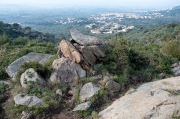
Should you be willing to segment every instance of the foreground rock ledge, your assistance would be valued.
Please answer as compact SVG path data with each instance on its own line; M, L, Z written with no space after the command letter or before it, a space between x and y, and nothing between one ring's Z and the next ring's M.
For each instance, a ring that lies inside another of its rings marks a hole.
M128 95L126 95L117 100L111 105L104 110L99 113L99 118L102 119L173 119L174 116L180 116L180 95L178 95L171 92L178 92L180 89L180 77L172 77L174 78L170 78L145 84L140 86L135 92Z

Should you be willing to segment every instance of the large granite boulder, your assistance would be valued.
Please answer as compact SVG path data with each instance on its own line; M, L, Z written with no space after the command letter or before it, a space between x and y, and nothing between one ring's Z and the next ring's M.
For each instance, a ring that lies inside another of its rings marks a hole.
M44 64L46 61L50 59L52 55L47 54L37 53L32 52L16 60L10 64L6 70L6 71L10 77L14 79L16 76L19 70L21 65L26 62L26 63L31 62L37 62L41 64Z
M62 52L64 57L68 58L74 62L79 63L80 63L85 60L83 58L82 56L79 52L70 42L66 40L62 40L60 43L60 47L61 51Z
M93 66L95 63L97 59L94 55L87 47L83 46L81 46L81 48L79 50L82 55L84 59L84 62L89 66Z
M133 92L126 95L117 100L111 105L104 110L99 113L99 118L102 119L172 119L176 116L180 116L180 88L180 77L173 77L175 78L170 78L158 81L147 83L143 85L142 85Z
M56 60L54 60L53 65L53 71L50 78L50 82L72 82L75 78L79 78L80 79L85 77L86 75L86 71L82 69L80 65L75 63L69 59L64 57L61 58Z
M101 88L97 85L96 85L91 82L87 83L81 88L79 98L80 96L80 100L83 101L83 102L88 100L96 94L98 93L98 92Z
M44 105L44 102L39 98L35 96L29 96L22 94L17 94L14 98L15 104L18 105L25 105L29 107L36 106L40 106Z
M46 83L44 79L36 72L35 71L33 68L30 68L26 70L21 76L20 81L21 85L23 88L27 88L30 83L31 82L35 82L40 86L42 87L46 85Z
M97 57L95 58L98 58L99 59L105 56L105 55L102 50L99 49L98 46L94 45L86 47Z
M72 40L73 40L79 44L83 46L88 46L97 45L101 46L102 44L102 46L106 44L101 40L93 36L91 36L85 35L75 30L70 30L71 36L72 36Z
M60 47L58 51L58 56L61 57L65 56L64 57L68 58L74 62L79 64L85 69L89 71L90 71L92 66L94 66L95 63L98 59L101 60L101 58L105 56L103 52L102 53L102 49L106 46L104 42L101 40L95 37L91 36L84 35L81 33L80 32L71 30L70 32L71 32L72 39L70 39L70 42L66 40L62 40L60 43L59 47Z

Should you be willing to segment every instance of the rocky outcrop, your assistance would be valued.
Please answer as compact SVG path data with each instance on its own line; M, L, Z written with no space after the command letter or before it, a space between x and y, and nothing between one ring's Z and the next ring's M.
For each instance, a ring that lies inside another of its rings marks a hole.
M64 57L63 57L59 59L58 59L53 62L53 71L50 78L50 82L72 82L75 78L79 78L80 79L85 77L86 75L86 71L82 69L80 65L76 63L75 63L69 59Z
M105 46L105 43L101 40L97 38L96 37L83 35L83 34L76 31L70 31L71 33L72 39L69 40L71 41L63 40L61 41L59 47L60 47L58 52L59 56L60 57L64 57L68 58L74 62L79 64L85 69L90 71L92 66L94 66L95 62L98 60L100 60L105 56L102 50Z
M72 84L75 79L82 79L86 77L86 71L88 71L92 73L94 73L94 70L93 72L92 68L98 59L99 60L105 56L101 49L103 47L105 47L105 43L102 41L94 37L84 35L78 32L75 32L71 31L72 38L70 41L64 40L63 40L59 43L59 47L58 54L59 58L53 62L53 70L50 77L49 82L55 83L59 82L64 83L70 83ZM91 94L88 95L92 95L83 99L82 100L84 101L89 98L97 92L90 91ZM93 85L92 88L93 88L97 90L101 89L100 88ZM90 92L88 91L87 91L88 93Z
M60 42L60 47L62 54L63 52L64 57L68 58L74 62L76 63L80 63L84 60L82 56L79 52L69 41L63 40Z
M72 38L70 41L64 40L61 41L59 45L59 48L58 53L59 59L55 60L53 63L53 71L50 77L50 82L71 82L76 78L80 79L86 77L86 71L92 72L93 73L92 67L93 67L97 60L101 60L101 58L105 56L100 47L98 46L105 46L105 43L102 41L96 38L91 36L87 36L80 33L71 31Z
M87 83L81 88L79 98L80 96L80 100L83 101L83 102L88 100L96 94L97 94L100 89L100 87L99 86L94 84L90 82L88 83Z
M21 85L23 88L27 88L28 86L29 84L30 86L30 82L36 82L37 84L38 85L42 87L46 85L46 83L44 79L36 72L35 71L33 68L30 68L26 70L21 76L20 81Z
M32 52L16 60L10 64L6 70L6 71L11 78L15 78L19 70L21 65L26 62L26 63L31 62L37 62L41 64L43 64L48 60L50 59L52 55L39 53L34 53Z
M25 105L29 107L36 106L40 106L44 105L44 102L42 100L35 96L29 96L22 94L17 94L14 98L14 100L16 105Z
M19 37L26 37L30 39L38 39L39 42L49 41L50 42L54 42L54 44L57 40L55 39L55 35L47 33L44 34L44 33L37 31L31 29L31 27L27 27L23 28L25 27L22 28L20 24L16 23L10 24L8 24L1 22L0 26L2 31L3 31L4 35L5 34L12 39L15 39Z
M78 105L78 106L73 109L73 111L82 111L86 110L91 106L91 102L89 101L82 103Z
M173 77L175 78L170 78L158 81L147 83L141 86L132 92L127 94L114 102L113 103L113 104L108 107L104 110L99 113L99 118L102 119L172 119L176 116L180 116L180 97L179 93L180 87L180 77Z

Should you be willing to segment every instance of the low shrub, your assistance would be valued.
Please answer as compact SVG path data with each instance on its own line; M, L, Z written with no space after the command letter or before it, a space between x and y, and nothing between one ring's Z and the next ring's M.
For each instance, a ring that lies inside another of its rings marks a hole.
M180 59L180 51L179 53L180 49L180 41L178 40L171 40L167 42L163 45L163 52L167 54L168 55L174 56L173 57L178 59L179 61Z
M51 68L47 67L48 65L45 66L40 64L37 62L28 62L30 63L26 63L22 64L20 69L17 74L16 78L19 79L20 79L21 74L25 72L27 69L32 68L41 76L45 79L48 79L49 75L50 77L51 72Z
M0 94L3 93L5 93L7 90L9 86L8 85L8 84L3 83L5 82L0 82Z

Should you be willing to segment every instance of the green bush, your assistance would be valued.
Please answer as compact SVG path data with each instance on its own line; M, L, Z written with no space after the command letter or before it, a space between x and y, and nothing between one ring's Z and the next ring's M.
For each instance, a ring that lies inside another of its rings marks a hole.
M167 74L171 74L171 66L176 60L176 59L169 55L167 55L162 52L162 48L160 45L152 43L145 44L140 42L138 43L124 40L122 37L118 40L117 37L112 39L108 42L109 46L106 50L105 55L106 53L106 57L104 58L104 62L101 69L103 71L108 71L118 76L115 79L116 81L122 83L122 85L135 84L142 82L150 81L155 78L157 78L158 74L163 73Z
M26 45L28 43L29 39L27 37L23 37L21 36L12 41L12 44L15 45Z
M173 40L166 42L163 47L163 52L167 54L168 55L174 56L173 57L178 59L179 61L180 59L180 51L179 53L180 49L180 41L176 40Z
M3 93L5 93L7 90L9 86L8 85L8 84L3 83L5 82L0 82L0 94Z
M1 46L11 41L10 40L8 37L9 36L3 35L1 36L0 37L0 46Z
M0 79L7 79L9 77L5 70L6 69L1 69L0 67Z

